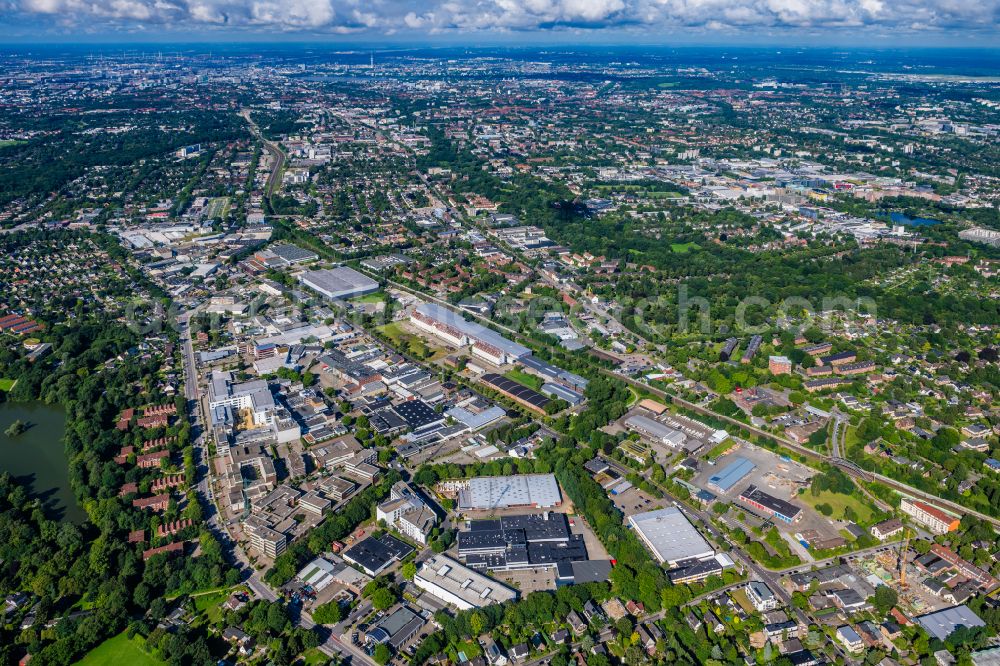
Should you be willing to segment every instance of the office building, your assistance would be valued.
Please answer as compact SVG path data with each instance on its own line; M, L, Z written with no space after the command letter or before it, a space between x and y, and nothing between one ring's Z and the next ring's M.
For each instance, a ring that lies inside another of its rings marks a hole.
M389 499L376 507L376 519L380 522L384 521L388 525L397 529L400 533L422 545L426 545L433 529L437 522L437 516L418 493L404 481L399 481L391 487Z

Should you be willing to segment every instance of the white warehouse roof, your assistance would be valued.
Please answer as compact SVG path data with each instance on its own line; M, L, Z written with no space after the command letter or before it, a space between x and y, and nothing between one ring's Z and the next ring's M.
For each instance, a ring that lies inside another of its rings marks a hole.
M458 496L460 509L470 510L481 509L497 509L511 507L528 507L546 508L561 505L561 494L556 480L553 474L535 474L498 477L478 477L469 479L465 488L460 490Z
M666 562L672 566L677 562L691 558L704 559L714 555L714 550L677 507L668 507L661 509L635 515L628 517L628 523L661 564Z

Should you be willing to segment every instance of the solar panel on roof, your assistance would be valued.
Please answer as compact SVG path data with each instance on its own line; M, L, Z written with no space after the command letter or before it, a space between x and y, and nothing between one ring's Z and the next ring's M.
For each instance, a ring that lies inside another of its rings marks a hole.
M483 374L482 380L500 390L511 395L542 410L549 403L549 399L543 395L525 386L506 377L492 373Z

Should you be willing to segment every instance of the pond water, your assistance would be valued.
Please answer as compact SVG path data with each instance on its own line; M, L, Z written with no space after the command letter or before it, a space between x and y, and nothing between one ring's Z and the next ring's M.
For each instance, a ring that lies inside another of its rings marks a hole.
M69 471L62 440L65 430L66 417L62 407L40 403L0 403L0 471L8 472L29 489L32 495L43 500L50 517L80 522L86 519L86 513L77 505L69 483ZM8 437L4 432L16 419L29 424L29 429L16 437Z
M912 218L901 212L892 212L889 216L891 221L895 224L899 224L913 226L928 226L940 224L940 221L935 219L918 217L916 218Z

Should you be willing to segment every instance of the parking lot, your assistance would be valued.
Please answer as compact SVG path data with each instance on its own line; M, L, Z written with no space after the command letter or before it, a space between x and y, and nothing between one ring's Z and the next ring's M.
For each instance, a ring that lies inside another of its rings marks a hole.
M494 576L517 589L524 595L535 591L552 590L556 588L555 571L554 567L544 569L525 569L503 572L494 572Z
M610 497L617 508L622 511L625 517L653 510L658 508L662 508L668 504L667 500L662 499L658 500L647 493L633 486L624 492L617 495L611 495Z

